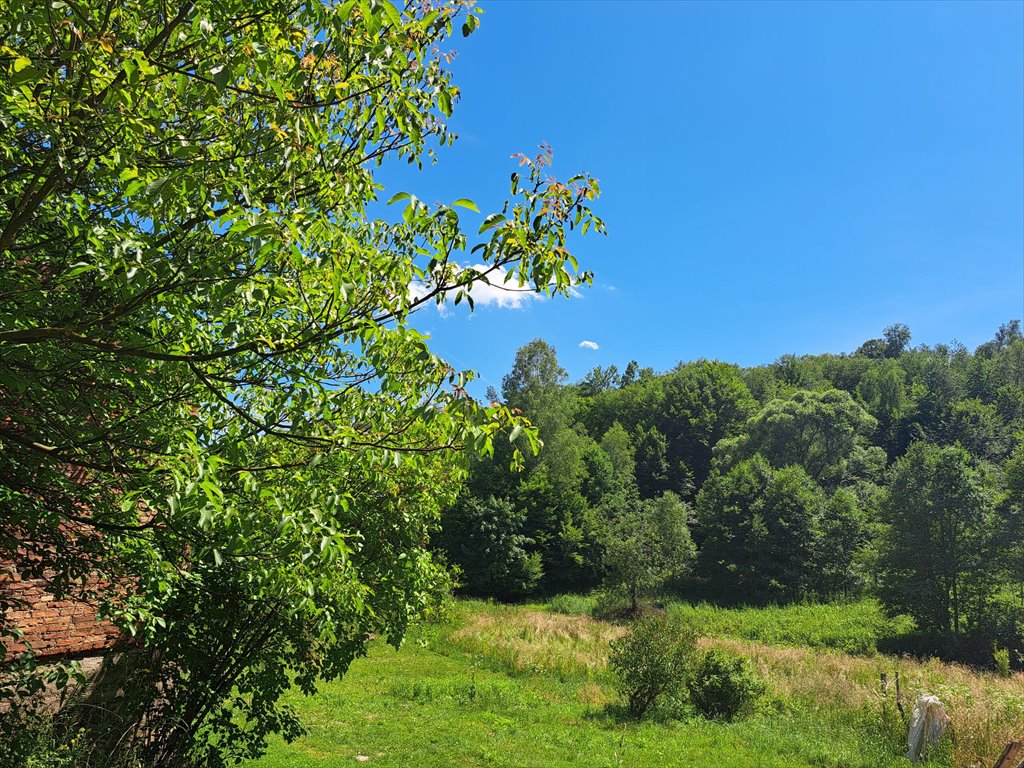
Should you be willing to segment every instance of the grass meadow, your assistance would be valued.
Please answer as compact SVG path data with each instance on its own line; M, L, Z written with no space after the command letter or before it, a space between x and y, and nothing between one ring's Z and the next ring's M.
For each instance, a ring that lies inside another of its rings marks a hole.
M671 605L668 610L682 612L705 636L700 643L748 658L770 689L753 716L734 723L711 722L687 715L685 704L669 707L640 723L622 720L606 665L608 644L626 629L579 614L554 612L546 605L508 606L466 601L457 604L448 623L417 628L399 653L381 643L354 664L348 676L308 698L294 692L289 701L300 713L309 733L290 745L275 741L267 755L247 768L296 768L366 764L384 766L586 766L596 768L608 766L715 766L719 768L878 768L911 765L903 756L905 729L891 683L883 693L880 676L900 677L903 709L908 714L914 698L924 692L939 694L953 716L954 732L929 763L934 766L991 765L1010 737L1024 735L1024 673L1007 678L953 664L890 657L873 652L875 637L894 630L871 603L764 609L719 609L709 606Z

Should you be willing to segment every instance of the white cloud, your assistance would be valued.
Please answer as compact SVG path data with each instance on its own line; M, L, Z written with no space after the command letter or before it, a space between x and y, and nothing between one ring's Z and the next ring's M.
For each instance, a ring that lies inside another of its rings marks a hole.
M507 273L504 269L499 268L488 274L489 284L480 281L475 284L469 294L472 298L475 304L484 306L493 305L503 308L519 309L523 307L529 302L544 297L525 286L520 289L517 279L513 276L506 282ZM483 264L477 264L467 268L478 272L482 272L490 267Z
M579 347L586 349L593 350L598 350L599 346L596 342L589 340L584 340L579 343Z
M487 278L489 282L477 281L468 293L476 306L496 306L500 308L521 309L531 301L546 298L541 294L537 293L528 286L520 287L514 275L505 282L508 274L502 267L488 272ZM414 281L408 287L408 296L414 301L424 298L430 291L429 285L419 281ZM445 302L437 306L442 315L447 315L448 306L454 299L454 293L448 292L445 296ZM476 264L465 268L478 272L483 272L490 269L488 265Z

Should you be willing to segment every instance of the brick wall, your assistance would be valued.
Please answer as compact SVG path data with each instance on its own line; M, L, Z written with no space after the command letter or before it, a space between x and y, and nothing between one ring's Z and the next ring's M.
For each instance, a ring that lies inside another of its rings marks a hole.
M16 657L29 643L37 657L43 660L55 660L59 658L72 658L95 655L111 647L119 636L118 630L110 623L97 620L95 607L85 602L67 599L57 600L45 591L45 581L38 579L22 579L18 574L9 571L0 574L0 591L27 604L28 608L10 611L7 617L8 622L15 624L25 633L21 642L8 648L6 661Z

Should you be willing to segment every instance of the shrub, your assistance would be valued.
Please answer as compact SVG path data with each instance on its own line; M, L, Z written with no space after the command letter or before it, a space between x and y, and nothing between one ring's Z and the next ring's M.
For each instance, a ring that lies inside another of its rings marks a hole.
M756 700L764 691L764 684L751 673L743 659L732 657L710 649L701 655L688 680L688 687L691 703L701 715L709 719L729 721L750 710Z
M996 643L993 647L993 658L997 673L1002 677L1007 678L1011 676L1011 669L1010 652L1008 648L1002 648Z
M593 595L593 605L591 609L591 616L596 619L616 622L636 618L629 595L624 590L609 587L605 587L595 591Z
M690 663L696 648L696 635L689 627L664 615L651 615L636 622L631 633L612 642L609 664L616 677L617 688L626 699L630 716L640 718L664 695L671 695L683 689Z

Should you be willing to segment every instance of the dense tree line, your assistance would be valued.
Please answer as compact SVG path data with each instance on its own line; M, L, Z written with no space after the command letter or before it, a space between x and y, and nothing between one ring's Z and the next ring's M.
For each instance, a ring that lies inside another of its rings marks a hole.
M465 593L506 598L600 587L629 611L654 591L678 590L707 598L753 603L877 594L890 611L911 613L921 632L944 638L986 637L988 643L1019 643L1024 587L1024 342L1018 321L1012 321L972 352L960 344L910 347L910 329L895 324L851 353L783 357L769 365L745 369L717 361L688 362L660 375L631 361L621 373L615 366L593 369L578 383L569 383L552 346L538 339L521 348L500 392L489 391L489 399L521 412L538 426L544 448L518 474L507 470L509 462L471 460L464 494L445 514L441 547L457 567ZM510 455L515 443L496 448Z

